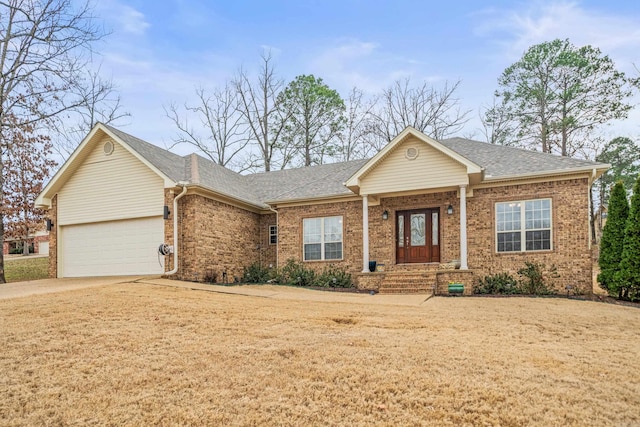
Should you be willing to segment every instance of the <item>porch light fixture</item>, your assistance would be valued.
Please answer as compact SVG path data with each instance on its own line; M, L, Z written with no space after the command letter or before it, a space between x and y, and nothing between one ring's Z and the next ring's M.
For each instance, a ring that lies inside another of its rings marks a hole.
M447 213L448 215L452 215L454 211L453 208L453 207L450 203L447 208Z
M164 220L168 220L169 219L170 211L168 206L166 205L165 204L163 211L163 216Z
M382 215L382 219L384 220L388 220L389 214L387 210L385 210Z
M46 219L46 229L47 231L51 231L54 225L51 219Z

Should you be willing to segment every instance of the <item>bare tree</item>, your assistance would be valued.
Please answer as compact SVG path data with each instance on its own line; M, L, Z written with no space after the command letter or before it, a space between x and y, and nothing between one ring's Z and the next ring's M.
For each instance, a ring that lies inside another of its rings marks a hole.
M368 137L371 131L371 114L375 105L374 101L369 101L365 99L362 91L354 86L350 92L346 102L346 106L345 123L343 131L338 135L338 143L336 160L341 161L348 161L358 159L367 158L372 154L373 148L368 141Z
M4 240L4 216L7 190L4 179L12 165L6 162L7 156L14 146L13 136L17 129L24 131L30 126L35 128L63 112L80 106L83 100L76 96L71 90L90 60L91 43L99 39L104 35L96 25L88 4L79 4L72 0L8 0L0 2L0 185L0 247ZM4 283L4 258L0 253L0 283Z
M282 110L278 100L278 95L284 87L284 81L276 76L272 61L272 57L270 51L266 51L261 54L262 64L257 78L254 82L242 68L238 73L232 83L239 96L239 108L249 129L250 135L258 147L260 157L257 161L258 166L269 172L275 165L277 158L278 150L290 151L280 146L282 133L287 122L288 114Z
M510 146L517 146L519 143L516 132L514 128L514 124L507 106L503 104L499 104L494 96L492 105L486 106L479 111L479 116L482 126L481 131L486 141L491 144Z
M97 71L89 70L84 71L72 85L69 90L79 101L79 105L66 112L65 117L57 117L54 123L55 131L53 148L62 158L67 158L78 146L91 129L99 122L104 124L121 125L123 119L130 117L130 113L124 110L121 103L121 99L116 86L112 79L106 79L100 75L100 66Z
M459 100L455 97L455 93L460 84L460 79L451 85L447 81L439 91L425 81L419 86L412 86L410 78L394 82L392 86L384 90L378 101L378 107L372 115L374 119L372 131L379 139L378 144L385 144L390 141L406 127L411 126L435 139L443 139L460 131L468 120L470 110L462 111L459 106Z
M210 95L201 87L196 89L197 105L184 104L184 113L181 113L180 108L174 103L165 108L166 116L171 119L178 129L178 134L174 139L174 146L178 144L188 144L193 146L214 162L226 167L240 171L246 170L247 166L246 162L238 159L249 143L249 133L244 121L244 116L240 110L239 97L238 93L229 83L222 88L215 88ZM189 119L190 114L195 116L195 127ZM202 136L202 132L206 133L206 136Z

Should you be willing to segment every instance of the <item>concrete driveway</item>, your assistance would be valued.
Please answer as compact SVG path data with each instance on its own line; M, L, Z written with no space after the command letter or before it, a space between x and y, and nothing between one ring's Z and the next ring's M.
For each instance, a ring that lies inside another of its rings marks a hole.
M143 279L150 279L159 276L115 276L111 277L68 278L54 279L47 279L0 284L0 300L35 295L53 293L86 288L122 283L128 283Z

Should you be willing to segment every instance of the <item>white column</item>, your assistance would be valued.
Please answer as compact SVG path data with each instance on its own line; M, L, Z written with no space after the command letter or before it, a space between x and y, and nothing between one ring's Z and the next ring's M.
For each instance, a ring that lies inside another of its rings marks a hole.
M460 188L460 265L460 270L468 270L467 259L467 223L466 200L466 185L461 185Z
M362 246L363 256L363 273L369 272L369 230L368 207L368 195L363 195L363 217L362 221L363 233L363 242Z

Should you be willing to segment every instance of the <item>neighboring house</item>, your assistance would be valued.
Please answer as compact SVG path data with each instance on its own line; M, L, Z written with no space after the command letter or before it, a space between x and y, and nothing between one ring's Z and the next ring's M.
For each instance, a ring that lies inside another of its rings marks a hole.
M49 251L49 233L45 230L43 225L42 229L37 230L29 239L29 252L32 254L48 255ZM22 253L23 243L23 238L5 238L3 245L3 255L11 254Z
M291 258L317 270L331 264L348 269L359 287L391 292L430 291L436 284L438 293L445 291L448 281L464 282L468 293L475 277L506 271L515 274L528 260L558 269L552 283L564 293L566 285L585 293L591 293L592 273L589 210L590 184L609 167L601 164L457 138L436 141L408 127L372 159L245 175L238 174L194 154L181 157L106 125L97 124L36 200L38 206L48 208L53 227L50 242L50 276L57 277L170 273L178 279L230 281L242 275L243 268L256 262L268 267L284 265ZM175 255L159 256L159 244L175 245ZM368 273L370 260L384 265L384 272ZM460 269L445 269L457 262Z

